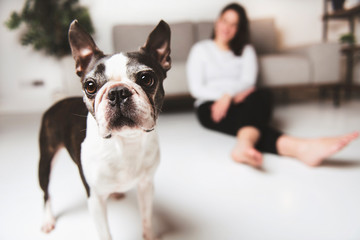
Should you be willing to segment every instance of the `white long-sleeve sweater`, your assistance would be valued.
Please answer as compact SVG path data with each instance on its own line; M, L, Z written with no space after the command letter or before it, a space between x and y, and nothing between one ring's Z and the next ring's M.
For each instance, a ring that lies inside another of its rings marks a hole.
M256 53L254 49L251 45L246 45L241 56L235 56L232 51L228 50L229 51L222 50L217 46L213 40L204 40L195 44L192 48L189 55L187 63L187 77L189 89L192 96L196 99L195 106L197 106L206 101L215 101L225 94L229 94L233 96L240 92L255 86L257 76L258 68Z

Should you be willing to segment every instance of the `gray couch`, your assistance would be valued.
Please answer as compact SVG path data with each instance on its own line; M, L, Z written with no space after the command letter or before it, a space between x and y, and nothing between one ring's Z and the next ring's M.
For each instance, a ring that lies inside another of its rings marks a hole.
M340 82L340 45L335 43L320 43L291 49L283 50L278 50L278 33L273 19L261 19L250 21L251 38L258 55L259 65L259 74L258 85L273 88L307 86L316 86L335 85ZM168 73L168 77L164 83L167 98L182 96L189 96L189 92L186 79L186 69L185 67L188 54L193 44L196 42L210 37L213 26L212 22L182 22L170 24L172 32L171 46L172 68ZM143 45L144 41L149 33L154 27L154 25L129 25L121 24L113 27L113 40L115 52L136 50Z

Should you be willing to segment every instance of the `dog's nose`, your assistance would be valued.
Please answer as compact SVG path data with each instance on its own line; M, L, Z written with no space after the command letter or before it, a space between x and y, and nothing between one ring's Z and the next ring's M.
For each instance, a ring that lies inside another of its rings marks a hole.
M115 87L109 90L108 95L109 103L114 106L123 102L127 100L132 94L132 93L127 87L121 86L117 86L119 87Z

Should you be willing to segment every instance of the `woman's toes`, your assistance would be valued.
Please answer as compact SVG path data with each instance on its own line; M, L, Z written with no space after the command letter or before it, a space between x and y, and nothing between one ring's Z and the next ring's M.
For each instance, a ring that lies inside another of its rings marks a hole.
M254 148L253 147L247 148L243 148L237 147L233 150L232 155L232 157L234 161L241 163L243 163L248 164L254 167L260 167L262 164L262 154Z

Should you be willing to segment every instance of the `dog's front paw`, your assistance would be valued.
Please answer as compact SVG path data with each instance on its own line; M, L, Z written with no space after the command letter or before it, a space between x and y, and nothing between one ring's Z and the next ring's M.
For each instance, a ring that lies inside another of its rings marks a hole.
M55 227L55 219L53 217L45 219L41 228L41 231L45 233L50 233Z

